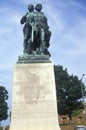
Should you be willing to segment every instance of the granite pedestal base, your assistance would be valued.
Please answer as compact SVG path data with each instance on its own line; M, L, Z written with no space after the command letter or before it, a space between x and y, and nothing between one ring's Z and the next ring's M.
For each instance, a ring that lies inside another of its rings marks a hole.
M54 75L54 71L53 64L51 63L36 63L32 64L16 64L14 70L13 88L11 89L13 90L12 95L12 106L11 123L10 130L60 130L59 124L58 121L57 107L56 100L55 80Z

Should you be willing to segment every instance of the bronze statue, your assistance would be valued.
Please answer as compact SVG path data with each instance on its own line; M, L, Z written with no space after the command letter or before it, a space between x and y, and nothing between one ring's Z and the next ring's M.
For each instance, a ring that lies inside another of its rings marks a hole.
M24 51L23 51L24 53L33 54L35 51L35 53L40 55L43 54L51 56L50 55L49 51L48 53L49 42L51 34L50 30L49 32L49 27L47 23L47 19L45 15L43 15L45 14L41 12L42 8L42 5L41 4L37 4L35 8L36 11L34 13L34 5L30 4L29 6L28 4L28 8L29 12L27 13L25 13L27 14L23 16L20 22L22 23L20 24L24 24L25 23L23 30L24 36Z
M21 18L20 23L23 24L24 24L23 30L24 38L23 46L24 50L23 51L23 55L21 56L19 56L19 61L18 61L19 63L24 61L25 62L30 62L30 60L34 59L35 61L40 59L40 62L47 59L48 60L51 55L50 54L48 50L48 49L50 45L49 41L50 43L51 31L49 29L48 22L47 24L47 19L43 12L41 12L42 8L42 5L41 4L37 4L34 9L34 5L30 4L29 6L28 4L28 12Z
M20 22L22 23L20 24L24 24L25 23L23 30L24 38L24 44L23 42L24 47L24 51L22 52L26 53L30 53L31 39L32 28L34 20L34 14L33 16L34 6L32 4L27 6L29 7L28 8L29 12L27 13L25 13L27 14L23 16Z

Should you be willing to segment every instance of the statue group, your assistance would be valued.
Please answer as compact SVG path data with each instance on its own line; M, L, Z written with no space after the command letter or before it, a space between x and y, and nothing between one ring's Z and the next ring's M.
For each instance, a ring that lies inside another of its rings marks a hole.
M41 4L37 4L35 8L34 5L30 4L29 6L28 4L28 11L21 19L20 23L23 24L24 24L23 31L24 37L24 41L23 45L24 49L23 52L24 54L33 55L48 55L50 58L50 54L48 50L48 49L50 45L49 40L50 42L51 32L49 29L48 22L47 24L47 19L43 12L41 12L42 8L42 5Z

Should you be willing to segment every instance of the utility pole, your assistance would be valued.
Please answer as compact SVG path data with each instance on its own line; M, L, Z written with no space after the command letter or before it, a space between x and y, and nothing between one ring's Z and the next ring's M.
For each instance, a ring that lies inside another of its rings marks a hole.
M83 78L85 75L86 74L82 74L81 81L80 79L81 83L81 88L82 96L82 100L84 108L84 117L86 121L86 106L84 100L84 91L82 82Z

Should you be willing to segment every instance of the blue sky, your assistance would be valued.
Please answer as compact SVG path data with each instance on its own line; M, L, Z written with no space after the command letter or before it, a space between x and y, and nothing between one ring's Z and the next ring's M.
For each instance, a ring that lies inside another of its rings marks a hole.
M73 74L79 76L77 77L81 78L82 74L86 74L86 23L86 0L35 0L2 0L4 1L0 1L0 85L2 85L6 86L7 90L8 90L10 95L9 98L9 104L11 107L11 94L13 78L13 68L16 63L18 59L18 56L22 54L23 48L23 36L22 29L23 27L24 26L20 25L20 20L23 15L26 14L27 10L27 5L31 3L35 5L42 2L43 8L42 10L47 17L49 26L52 33L50 44L51 44L49 49L51 54L51 60L53 64L59 65L59 64L68 69L69 74ZM84 76L83 81L86 86L86 76Z

